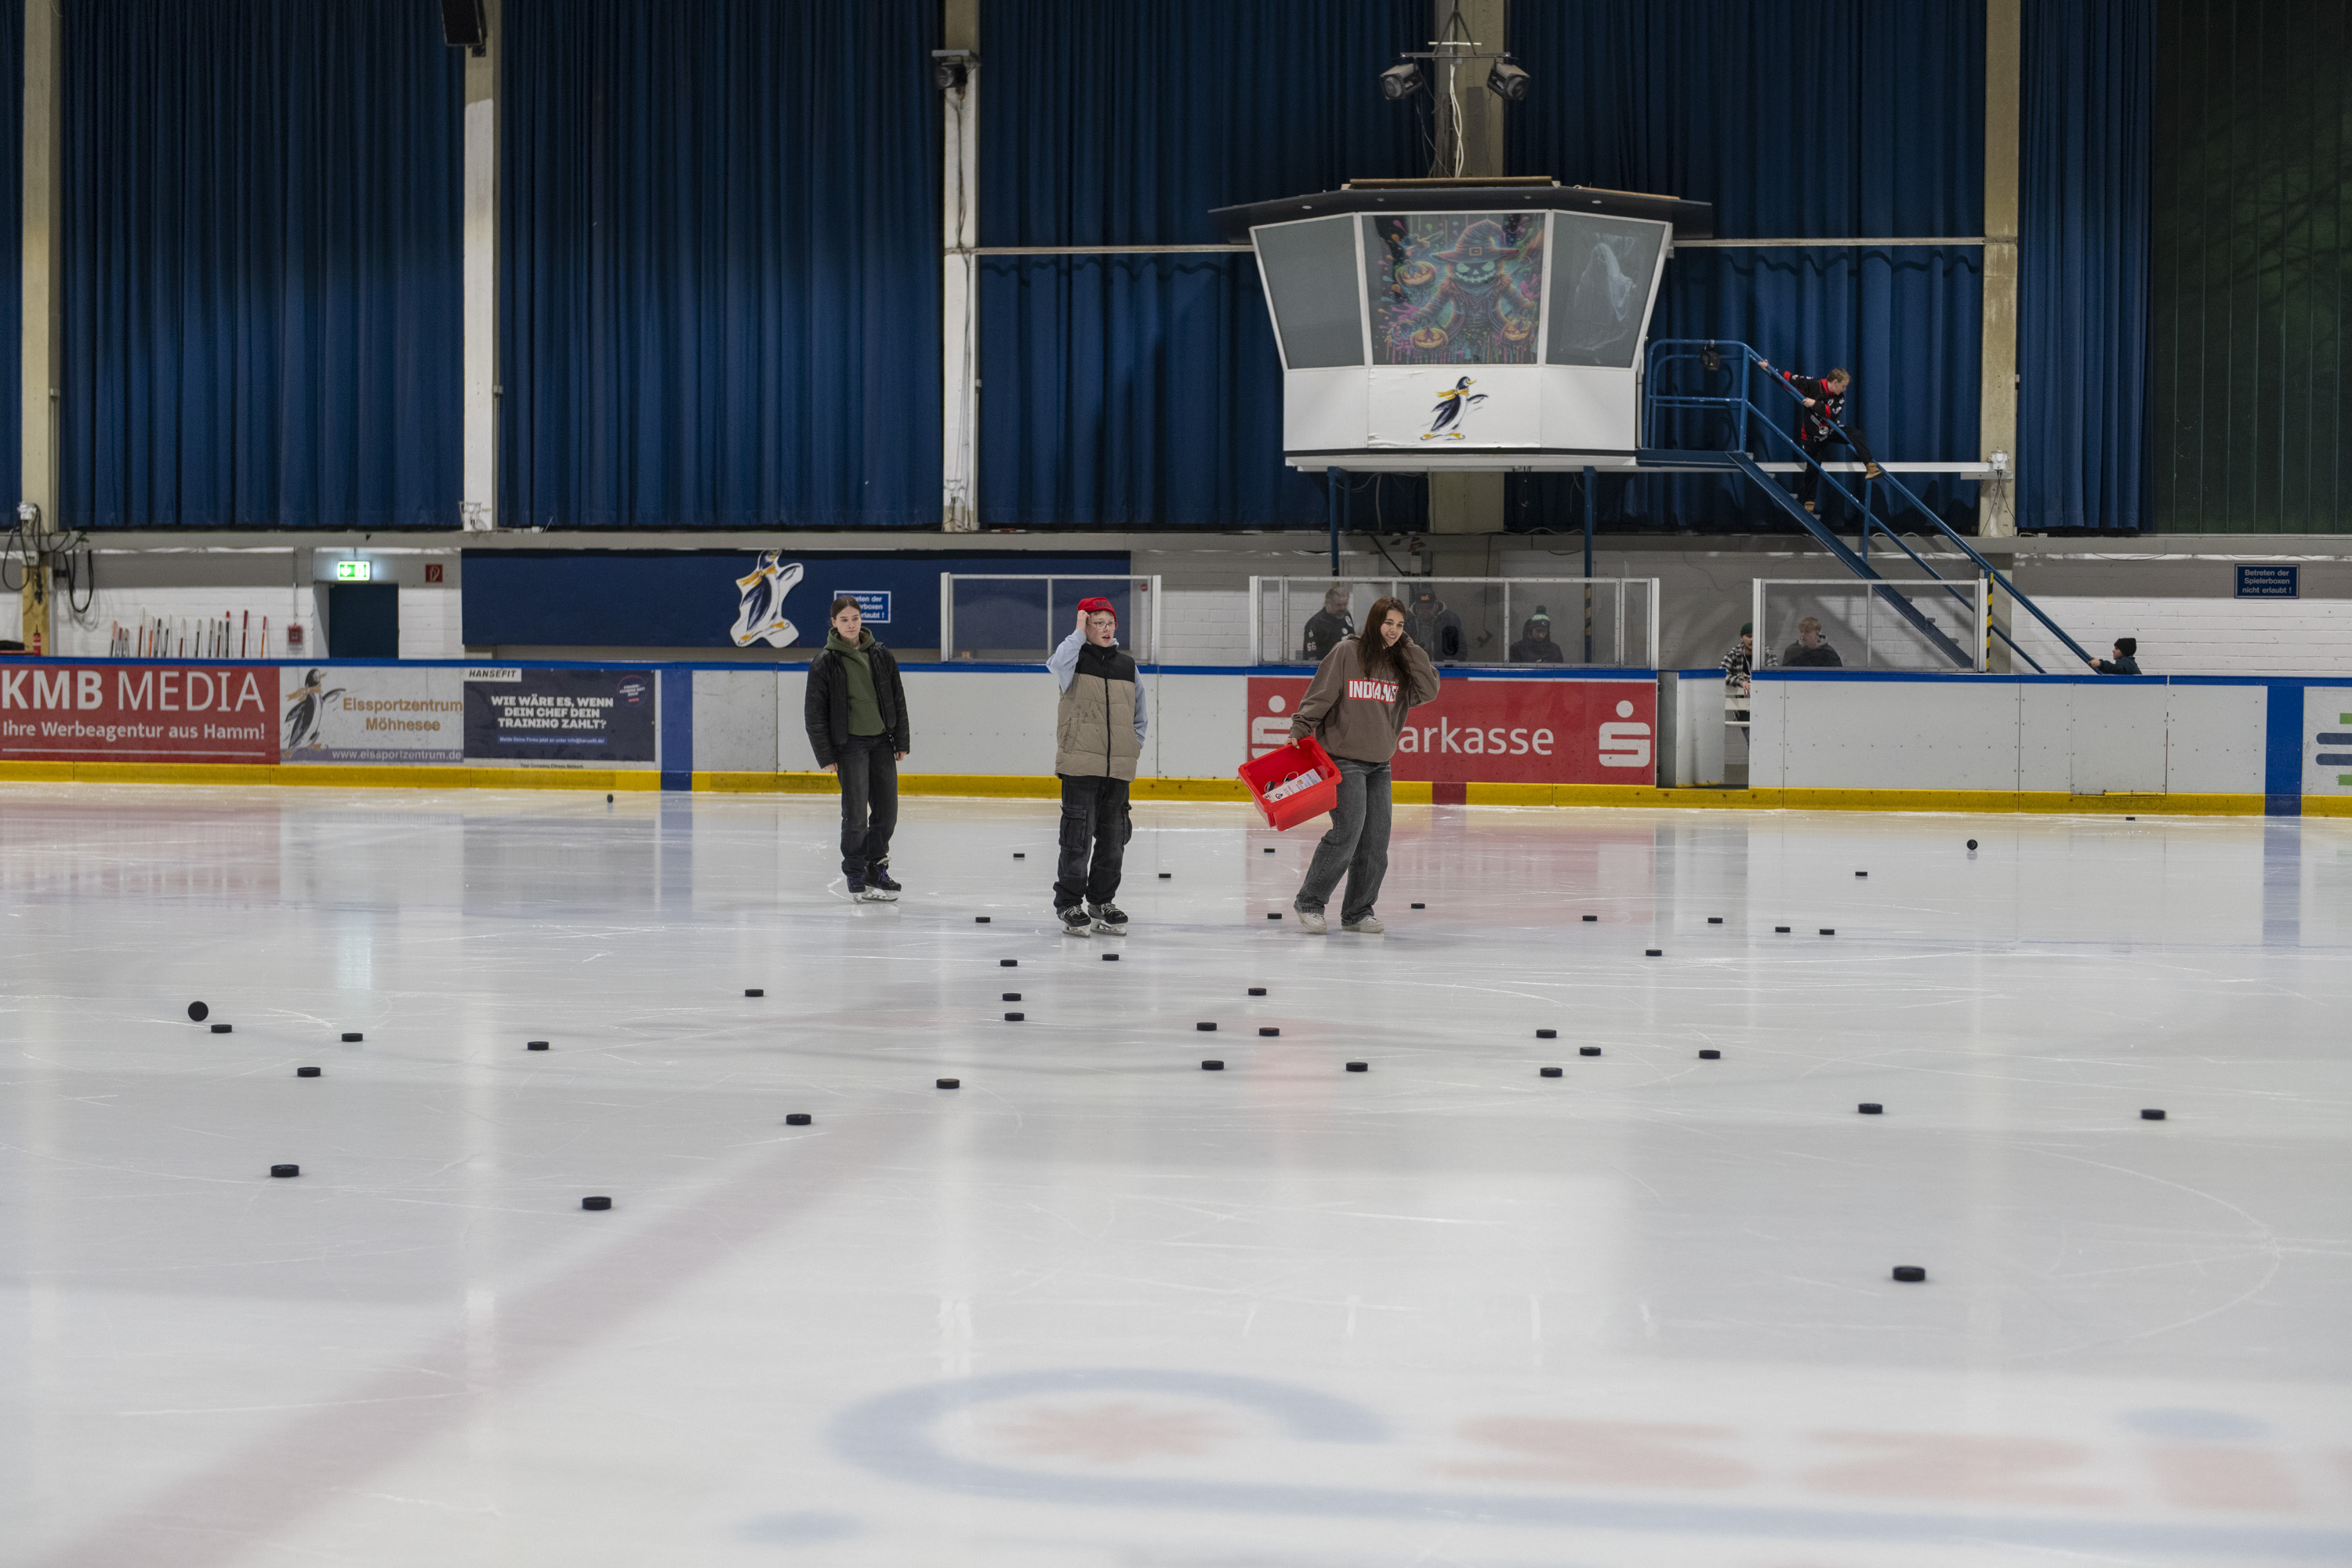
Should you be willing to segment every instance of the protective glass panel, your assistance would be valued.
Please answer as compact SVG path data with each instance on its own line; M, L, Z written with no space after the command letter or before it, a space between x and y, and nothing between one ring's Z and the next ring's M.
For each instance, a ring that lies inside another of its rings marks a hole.
M1540 322L1544 227L1541 213L1410 214L1364 217L1364 242L1374 365L1535 363Z
M1405 633L1443 667L1544 664L1587 668L1640 668L1649 654L1649 582L1636 579L1538 579L1482 580L1405 577L1261 579L1257 613L1260 662L1270 664L1318 664L1341 638L1358 635L1376 600L1392 596L1406 607Z
M1150 593L1147 579L1037 575L951 575L947 578L949 622L942 631L942 659L990 662L1040 662L1076 626L1077 604L1087 597L1109 599L1118 618L1118 645L1140 662L1154 662L1158 653L1150 645Z
M1872 588L1853 582L1816 583L1764 581L1755 659L1756 668L1841 668L1951 672L1974 668L1977 659L1977 600L1970 582L1958 582L1959 598L1937 584L1907 582Z
M1355 279L1356 256L1351 219L1343 217L1260 227L1252 231L1276 321L1286 367L1293 369L1360 365L1364 363L1361 311Z
M1634 362L1648 309L1659 254L1668 226L1565 213L1554 214L1554 256L1550 291L1547 361L1551 364L1630 368Z

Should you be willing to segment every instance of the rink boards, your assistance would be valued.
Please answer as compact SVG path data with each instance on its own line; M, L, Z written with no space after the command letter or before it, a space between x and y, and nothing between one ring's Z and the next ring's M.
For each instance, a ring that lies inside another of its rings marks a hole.
M1923 676L1861 671L1759 671L1754 683L1748 788L1722 789L1717 671L1447 671L1440 701L1412 714L1411 741L1396 757L1397 796L1403 802L2298 814L2352 814L2352 682L2231 677ZM811 753L803 724L803 666L397 661L168 663L121 660L24 660L0 667L0 777L331 784L821 792L834 787ZM916 739L901 777L908 793L1051 795L1056 689L1036 665L902 665ZM1142 798L1243 798L1233 769L1280 740L1310 671L1304 668L1145 667L1150 721L1136 793Z

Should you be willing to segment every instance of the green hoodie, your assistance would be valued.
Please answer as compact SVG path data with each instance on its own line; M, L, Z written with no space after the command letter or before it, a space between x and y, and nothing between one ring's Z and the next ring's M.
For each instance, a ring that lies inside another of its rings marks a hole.
M837 656L845 676L848 710L848 732L853 736L879 736L887 730L877 699L868 651L876 645L870 630L861 629L858 642L854 645L845 640L837 631L828 631L825 647Z

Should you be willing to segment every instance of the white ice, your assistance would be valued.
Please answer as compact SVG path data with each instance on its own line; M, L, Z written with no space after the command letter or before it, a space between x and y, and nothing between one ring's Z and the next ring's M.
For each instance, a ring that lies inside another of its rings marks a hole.
M908 893L895 908L845 900L828 799L13 785L0 790L0 1563L45 1568L638 1568L795 1564L1167 1568L1957 1568L1984 1564L2352 1563L2352 822L1401 808L1381 937L1306 937L1284 911L1313 837L1267 834L1238 805L1139 805L1120 940L1065 938L1047 908L1056 820L1050 802L909 801L893 863Z

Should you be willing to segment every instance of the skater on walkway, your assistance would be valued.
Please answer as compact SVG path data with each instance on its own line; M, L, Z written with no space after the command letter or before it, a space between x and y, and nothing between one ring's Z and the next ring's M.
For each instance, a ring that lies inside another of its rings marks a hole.
M1391 596L1372 605L1361 634L1340 644L1323 660L1293 717L1291 739L1314 734L1340 768L1339 801L1293 904L1307 934L1327 934L1326 903L1344 875L1348 880L1341 930L1369 935L1385 930L1374 910L1387 866L1391 815L1391 764L1409 709L1429 703L1439 695L1440 677L1428 653L1406 635L1406 606Z
M1079 602L1076 627L1045 661L1060 685L1055 765L1061 791L1060 850L1054 906L1066 935L1125 935L1129 918L1113 901L1121 879L1124 847L1132 834L1129 795L1147 731L1146 699L1132 658L1117 647L1117 615L1108 598L1089 597Z
M898 765L911 750L911 731L903 684L894 656L862 626L862 610L856 600L844 595L832 602L831 627L824 648L811 660L806 682L804 721L812 750L823 772L837 773L841 786L841 865L851 898L869 901L895 901L902 889L888 869L889 847L898 812Z

